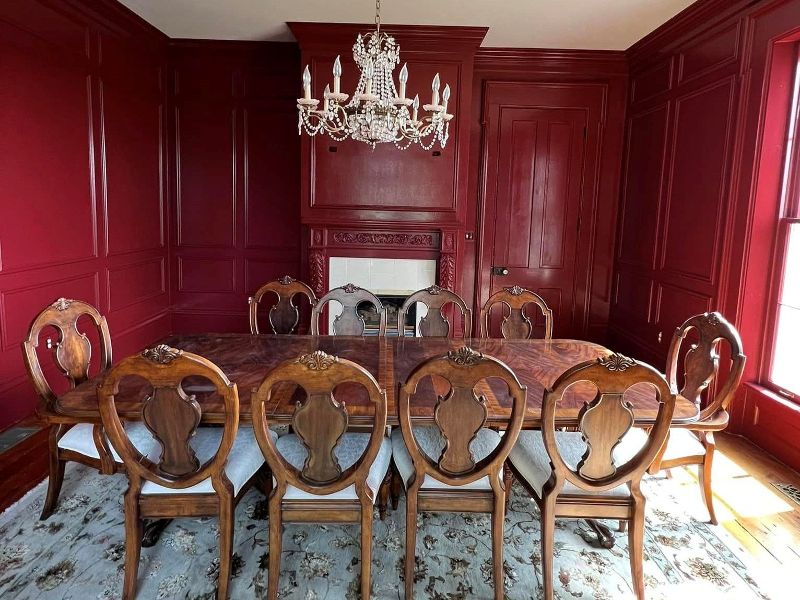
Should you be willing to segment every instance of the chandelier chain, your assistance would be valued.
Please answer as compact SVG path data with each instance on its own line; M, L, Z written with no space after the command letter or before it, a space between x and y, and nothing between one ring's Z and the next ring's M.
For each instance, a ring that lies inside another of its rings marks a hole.
M380 18L380 11L381 5L380 0L376 0L376 12L375 21L376 29L377 33L380 33L380 27L381 23Z

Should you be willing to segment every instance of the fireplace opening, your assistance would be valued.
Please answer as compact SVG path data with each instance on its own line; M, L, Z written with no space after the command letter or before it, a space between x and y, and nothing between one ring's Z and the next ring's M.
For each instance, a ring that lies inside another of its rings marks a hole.
M387 295L377 294L385 308L387 316L386 331L386 336L399 336L397 324L398 314L408 295ZM367 302L363 302L358 305L357 310L366 323L365 335L377 335L379 331L379 316L374 306ZM414 337L417 323L417 303L413 303L406 315L403 335L407 337Z

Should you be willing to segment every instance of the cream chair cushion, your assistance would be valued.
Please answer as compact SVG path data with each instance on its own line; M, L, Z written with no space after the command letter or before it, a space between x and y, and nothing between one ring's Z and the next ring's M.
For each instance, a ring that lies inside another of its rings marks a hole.
M509 460L517 472L534 490L541 499L543 486L550 478L552 471L549 456L545 448L542 433L538 431L522 431L517 442L509 455ZM567 465L574 469L587 449L580 432L568 432L556 431L556 437L561 457ZM633 429L623 439L614 451L614 460L617 465L622 465L635 455L647 440L647 435L640 430ZM583 495L596 493L579 488L570 482L565 482L560 495ZM612 496L628 496L630 492L626 483L601 494Z
M693 456L702 456L706 453L705 448L696 436L689 429L676 428L670 430L667 446L664 454L662 460L666 461ZM646 434L641 430L633 430L629 435L634 437L639 440L640 445L644 443Z
M264 464L265 460L255 437L252 427L239 426L237 436L226 461L225 472L233 487L234 494L238 494L241 489ZM201 464L211 459L217 453L222 437L223 427L199 427L190 442ZM142 487L141 493L146 495L167 494L211 494L215 493L210 477L189 488L176 489L165 487L149 481L145 482ZM149 459L156 461L160 452L160 444L156 443L154 449L149 452ZM274 441L278 435L269 430L269 432Z
M99 459L100 457L94 441L93 433L94 425L87 423L79 423L68 430L58 442L58 448L77 452L88 457ZM142 422L126 422L124 426L127 434L134 446L138 448L145 454L149 452L152 445L156 443L150 432ZM114 460L118 463L122 461L116 449L109 443Z
M438 460L445 445L445 441L438 427L432 426L413 427L414 436L420 448L434 461ZM392 451L396 467L406 487L414 472L413 461L404 441L401 429L397 428L392 433ZM483 428L479 430L477 435L470 445L470 449L476 462L480 461L491 453L499 444L502 438L498 433L492 430ZM475 489L492 490L488 475L475 481L459 486L452 486L427 475L420 489Z
M346 470L358 461L367 448L371 435L367 433L348 432L343 435L334 451L336 457L342 470ZM388 438L384 437L382 441L377 455L369 470L366 482L368 486L373 492L373 498L377 500L377 493L388 471L391 459L391 444ZM288 434L279 438L276 443L276 448L286 461L297 469L302 469L308 454L306 446L296 434ZM316 499L333 500L358 500L354 484L335 493L324 495L310 493L291 485L288 486L283 499L292 500L312 500Z

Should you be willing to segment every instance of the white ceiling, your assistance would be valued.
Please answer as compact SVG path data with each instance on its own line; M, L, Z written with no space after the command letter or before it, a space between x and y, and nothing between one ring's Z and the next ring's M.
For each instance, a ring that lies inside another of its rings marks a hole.
M695 1L693 0L383 0L381 14L383 23L438 25L486 26L490 28L482 46L491 47L571 48L624 50ZM293 21L371 23L374 17L374 3L370 0L119 0L169 36L175 38L289 41L293 39L285 22Z

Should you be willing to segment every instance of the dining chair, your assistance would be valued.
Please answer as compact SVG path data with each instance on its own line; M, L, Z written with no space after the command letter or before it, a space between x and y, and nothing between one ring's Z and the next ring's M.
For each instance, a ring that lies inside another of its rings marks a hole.
M442 312L445 305L452 304L460 310L463 321L463 338L469 338L471 334L471 311L462 298L453 292L442 288L437 285L433 285L427 288L417 291L406 299L398 313L397 323L399 335L403 336L408 312L415 303L423 303L428 309L428 313L419 320L419 332L424 337L448 337L451 331L450 323Z
M320 335L320 317L325 306L332 301L337 301L342 307L342 311L335 319L332 325L333 329L333 335L344 335L359 336L364 335L366 324L364 318L359 314L357 309L359 305L366 302L374 306L379 315L379 336L385 335L386 323L386 311L381 301L374 294L351 283L331 290L319 299L312 310L311 321L311 335Z
M519 434L525 410L526 390L508 366L498 360L467 347L450 350L446 355L432 358L418 365L400 387L398 405L400 428L392 431L392 445L394 464L406 489L405 598L414 598L414 575L418 511L431 512L483 512L492 514L492 552L495 599L504 598L503 555L503 539L506 489L502 477L503 465ZM450 387L444 395L438 395L434 411L435 426L411 426L411 402L425 378L431 384ZM485 427L488 416L486 393L490 384L499 382L511 397L511 409L504 435Z
M313 290L306 284L287 275L277 280L265 283L252 297L248 298L250 327L251 333L255 335L259 334L258 315L258 307L265 294L273 294L277 297L277 301L270 309L268 315L269 325L274 334L293 334L298 324L300 315L298 308L293 302L296 295L305 295L312 308L316 302L316 296Z
M515 285L503 289L492 295L483 306L480 317L482 338L490 338L490 313L496 304L503 304L510 311L503 318L500 331L503 338L510 339L530 339L534 332L534 327L525 311L526 306L532 304L536 305L543 315L545 323L544 340L552 340L553 330L553 313L543 298L535 292Z
M641 489L641 480L667 436L676 401L676 391L656 369L618 354L614 354L574 366L561 375L545 394L543 401L541 431L523 431L507 460L511 469L539 506L541 522L541 558L544 599L553 599L554 530L556 518L613 519L628 522L629 553L635 594L639 600L644 599L643 548L645 517L645 498ZM579 410L577 431L562 431L557 428L555 418L557 406L576 384L595 387L596 395ZM625 397L626 390L644 384L652 386L658 405L657 417L646 432L634 428L635 409ZM631 430L644 436L630 435Z
M728 408L742 379L746 358L742 351L742 341L737 331L718 311L692 316L676 329L671 342L667 360L667 380L680 391L680 395L696 404L699 411L698 420L687 424L674 424L670 430L667 441L648 470L653 474L676 467L697 464L699 469L701 494L709 513L711 523L718 523L713 503L712 480L712 468L715 449L714 432L724 431L729 421ZM730 364L724 381L716 382L720 366L719 343L724 341L729 347ZM690 346L683 359L683 386L679 387L677 375L684 342L693 330L697 333L697 341ZM703 403L703 393L713 381L717 384L716 392L708 403Z
M164 345L159 345L122 360L107 373L98 389L99 406L103 424L112 444L123 460L130 483L124 497L125 533L124 599L135 598L142 536L142 520L149 517L164 518L218 516L220 555L217 598L227 599L232 562L235 506L254 482L261 482L264 489L269 487L269 474L251 427L239 427L239 399L236 387L216 365L201 356ZM124 429L116 399L121 389L125 390L125 408L130 411L131 395L141 400L140 418L152 433L152 443L139 447ZM201 426L202 404L183 387L199 379L204 381L203 390L217 396L224 407L225 419L222 427Z
M53 328L59 337L54 341L47 337L46 348L51 351L54 363L72 389L87 380L92 356L92 346L88 336L78 328L79 319L86 316L96 330L99 341L99 371L110 368L112 357L111 339L107 321L96 308L85 302L61 297L55 301L36 316L29 328L27 337L22 343L23 357L29 375L40 400L40 414L55 415L56 393L48 381L38 355L41 333ZM66 462L73 461L98 469L102 474L112 474L124 469L121 458L109 445L101 425L88 422L74 425L52 424L49 429L49 472L48 489L40 519L47 519L55 511L63 481ZM133 424L126 425L129 436L140 441L150 436L143 424Z
M274 600L277 596L280 573L283 523L303 523L348 522L361 524L361 599L370 598L373 512L380 486L388 490L387 475L391 459L391 443L384 433L387 418L386 395L372 375L357 363L318 351L286 361L270 372L251 398L253 421L257 440L274 476L273 487L269 500L269 553L268 598ZM292 418L293 433L276 438L269 434L268 414L272 390L279 384L295 384L305 393L305 399L298 402ZM348 432L348 407L333 395L339 386L355 386L366 390L372 410L373 427L370 433Z

